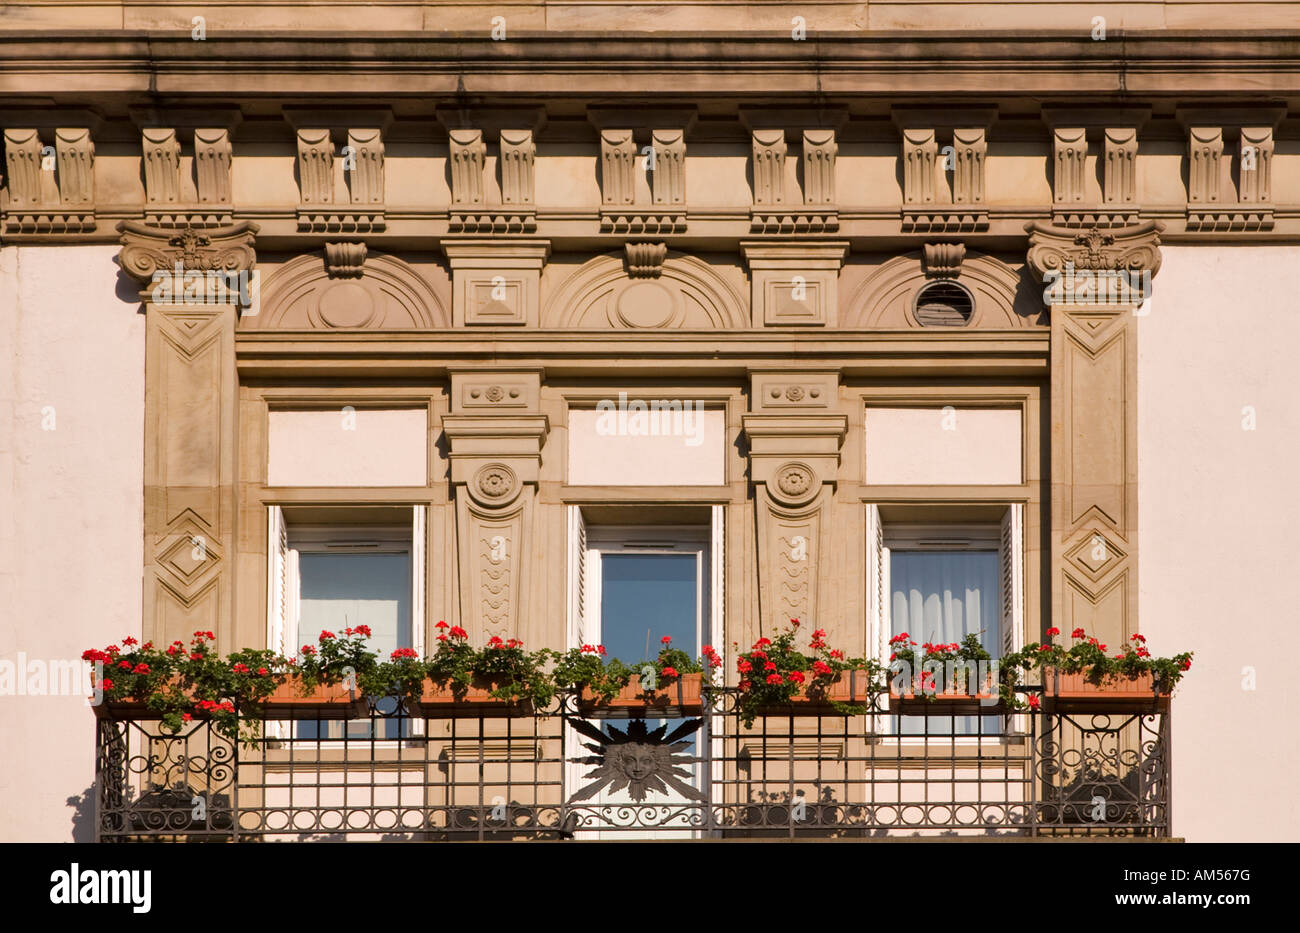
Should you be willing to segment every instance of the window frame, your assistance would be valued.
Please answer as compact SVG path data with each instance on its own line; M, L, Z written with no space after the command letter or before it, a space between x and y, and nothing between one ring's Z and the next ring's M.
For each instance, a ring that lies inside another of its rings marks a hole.
M268 503L267 616L267 645L287 657L297 657L302 644L301 619L301 577L298 567L300 554L403 553L409 555L411 589L407 641L423 657L425 648L425 603L426 581L425 539L427 526L427 506L421 503L411 504L409 524L383 523L366 524L316 521L294 523L284 515L285 505ZM287 737L295 732L290 721L268 723L272 736ZM417 718L408 718L409 736L423 735L424 723ZM400 739L372 739L377 747L396 747ZM331 738L302 739L329 744L357 739Z
M996 551L999 556L999 582L996 602L998 625L999 660L1023 646L1025 593L1024 578L1025 554L1024 524L1025 502L1007 502L1000 523L956 520L949 522L882 522L878 503L867 502L868 582L867 602L869 617L868 634L870 655L888 668L889 640L892 635L892 593L890 563L892 551ZM999 747L1018 741L1028 726L1022 714L1003 714L1005 724L999 736L952 736L950 740L957 746L980 747ZM934 737L901 735L890 726L898 717L886 712L873 717L873 730L886 742L907 750L910 745L922 749Z

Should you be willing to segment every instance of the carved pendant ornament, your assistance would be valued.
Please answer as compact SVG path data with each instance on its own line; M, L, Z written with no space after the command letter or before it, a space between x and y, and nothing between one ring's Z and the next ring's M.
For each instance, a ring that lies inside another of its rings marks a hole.
M687 798L707 802L708 798L691 783L693 776L686 766L696 761L690 750L692 743L684 739L701 728L703 720L697 718L685 721L667 735L667 722L650 731L643 719L631 720L626 732L607 724L604 731L584 720L571 718L567 721L580 734L595 741L581 744L594 754L573 759L576 763L595 765L584 777L590 782L571 795L570 804L592 798L603 791L613 794L626 790L634 802L640 803L652 794L677 794Z

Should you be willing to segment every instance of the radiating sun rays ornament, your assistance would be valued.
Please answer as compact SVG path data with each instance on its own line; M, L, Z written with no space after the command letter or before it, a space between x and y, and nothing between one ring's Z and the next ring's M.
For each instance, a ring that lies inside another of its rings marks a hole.
M604 732L590 723L578 718L569 722L581 735L594 739L594 743L582 743L593 755L573 759L576 763L597 765L583 777L592 781L572 795L570 803L592 798L606 788L612 793L627 789L633 801L642 803L650 793L667 794L672 790L688 798L704 801L707 797L690 783L694 775L684 766L695 761L689 750L692 742L682 740L702 727L702 719L685 720L666 737L667 723L649 731L644 720L632 720L625 732L609 724Z

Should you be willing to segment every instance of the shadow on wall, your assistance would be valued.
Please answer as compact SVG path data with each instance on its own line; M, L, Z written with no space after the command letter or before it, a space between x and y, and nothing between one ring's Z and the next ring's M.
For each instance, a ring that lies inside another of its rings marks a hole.
M94 789L93 784L79 795L67 798L66 802L68 807L72 809L72 841L76 843L94 843L94 824L95 812Z

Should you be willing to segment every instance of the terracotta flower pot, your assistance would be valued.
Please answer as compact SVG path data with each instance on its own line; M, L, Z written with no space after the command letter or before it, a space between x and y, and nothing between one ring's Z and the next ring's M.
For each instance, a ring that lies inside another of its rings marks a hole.
M824 692L818 690L818 685L811 674L805 675L809 678L790 699L788 703L764 707L758 713L763 716L778 715L817 715L843 716L830 705L834 702L867 706L870 702L870 675L866 670L843 671L836 679L825 685Z
M585 686L579 699L579 707L586 715L616 717L632 717L655 716L668 718L702 714L704 705L702 695L703 674L698 672L681 675L647 693L640 688L640 675L634 675L618 694L608 701L599 698Z
M996 689L989 689L972 694L963 692L936 693L932 696L907 692L900 693L891 688L890 697L890 713L902 715L996 715L1005 711Z
M300 718L342 720L362 718L368 715L368 705L364 697L354 688L345 683L331 684L318 684L304 696L300 680L296 677L290 677L257 706L267 718Z
M1052 669L1044 672L1044 698L1047 709L1068 712L1127 712L1168 711L1170 702L1170 693L1157 691L1153 673L1146 673L1135 676L1109 678L1099 683L1089 680L1084 673L1067 673Z
M454 689L457 685L450 680L444 685L425 678L420 698L410 701L412 715L416 717L433 718L460 718L503 717L531 715L532 705L530 701L514 702L491 696L490 692L499 686L498 682L476 677L462 693Z
M91 705L94 714L97 719L114 720L159 721L162 717L162 713L147 706L144 700L130 697L126 697L110 700L104 696L99 703ZM179 682L179 677L173 677L171 681L173 685ZM92 669L91 678L93 686L95 682L95 675Z

